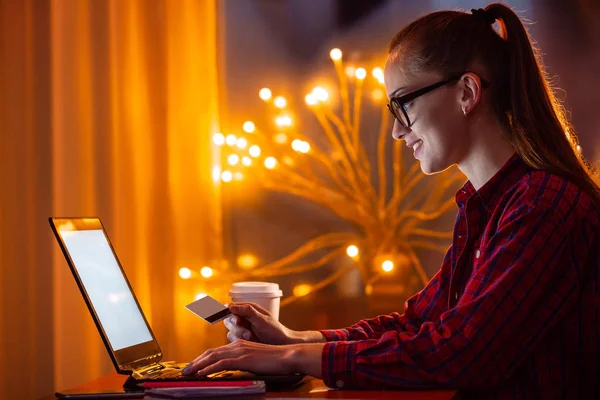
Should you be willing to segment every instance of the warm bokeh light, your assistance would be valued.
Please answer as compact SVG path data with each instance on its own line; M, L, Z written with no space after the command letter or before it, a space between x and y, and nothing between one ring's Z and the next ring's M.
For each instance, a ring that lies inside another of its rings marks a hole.
M237 142L237 138L235 135L231 134L229 135L227 135L227 137L225 139L226 144L230 146L234 146Z
M311 285L307 284L299 284L293 288L293 294L298 297L302 297L307 295L311 292L312 288Z
M292 121L291 117L286 115L281 115L283 116L278 116L275 121L278 126L282 127L286 126L290 126L292 125Z
M224 182L229 182L231 181L233 177L231 172L227 170L226 170L222 172L221 176L221 180Z
M384 82L384 76L382 68L378 67L377 67L372 70L372 74L382 85Z
M359 250L357 246L355 245L351 245L347 247L346 252L349 257L353 258L358 256L359 252Z
M371 295L373 292L373 286L371 284L367 284L365 287L365 294L367 295Z
M207 296L207 294L202 292L198 293L197 293L195 297L195 300L199 300Z
M310 149L310 145L308 142L297 139L295 139L292 143L291 145L292 149L298 152L304 153L308 153Z
M390 260L387 260L383 261L381 266L383 270L383 271L388 272L392 271L394 267L394 263Z
M385 95L383 90L378 88L372 91L371 96L372 100L376 102L381 102L379 101L383 100Z
M205 266L201 268L200 273L204 278L210 278L213 274L213 269L207 266Z
M225 142L225 138L223 134L221 133L215 133L213 136L213 143L219 146L223 145Z
M287 155L285 155L284 157L283 155L282 161L285 165L292 166L294 165L294 161L293 158Z
M298 139L296 139L292 141L291 146L293 150L298 151L299 151L301 145L303 141Z
M338 48L333 48L330 52L330 58L335 61L341 60L342 56L342 51Z
M247 156L243 156L241 161L244 166L250 166L252 163L251 158Z
M315 96L318 101L323 102L327 101L329 96L328 92L323 87L317 86L312 90L312 94Z
M312 106L318 104L318 100L314 94L312 93L310 93L305 96L305 101L307 105Z
M189 268L185 267L179 269L179 276L183 279L188 279L192 276L192 272Z
M259 157L261 153L261 150L259 146L258 145L254 145L249 148L249 154L253 157Z
M275 107L279 108L283 108L286 107L287 103L286 99L285 98L281 96L277 96L274 100L274 103Z
M346 75L350 78L354 78L356 73L356 67L352 66L347 66L344 71L345 71Z
M236 154L230 154L227 159L228 163L232 166L234 166L238 164L240 160L239 156Z
M364 80L365 79L367 74L366 75L366 70L363 68L357 68L355 74L356 78L360 80Z
M243 173L239 171L236 171L233 175L233 180L238 181L244 180L243 179Z
M276 143L280 144L284 144L287 142L288 138L286 134L284 133L279 133L275 135L274 140Z
M236 142L236 146L240 149L242 149L246 148L248 142L247 141L245 138L238 138Z
M245 123L244 121L243 128L244 132L251 133L252 133L256 130L255 125L252 121L246 121Z
M259 92L259 96L263 101L267 101L271 99L272 95L272 93L270 89L268 88L262 88Z
M243 269L249 269L253 268L258 264L258 260L256 256L252 254L246 253L248 254L243 254L239 256L238 255L237 262L238 266Z
M219 182L221 178L221 168L218 166L214 166L212 172L212 177L214 182Z
M582 147L579 145L578 146L577 144L576 149L580 154L582 151Z
M264 160L264 164L267 169L274 169L277 164L277 160L273 157L268 157Z

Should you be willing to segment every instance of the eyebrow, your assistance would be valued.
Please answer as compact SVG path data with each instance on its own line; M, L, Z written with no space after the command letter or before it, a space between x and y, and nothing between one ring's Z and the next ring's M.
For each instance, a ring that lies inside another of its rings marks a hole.
M389 99L396 97L399 97L397 96L398 92L399 92L406 89L406 87L400 87L395 90L389 95L388 96Z

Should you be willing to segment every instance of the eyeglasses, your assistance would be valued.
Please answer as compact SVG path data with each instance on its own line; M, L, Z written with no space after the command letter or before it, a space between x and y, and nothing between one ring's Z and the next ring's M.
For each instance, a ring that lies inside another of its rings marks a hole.
M412 92L401 96L391 98L387 106L391 113L402 126L407 127L411 127L411 122L408 116L407 109L409 103L417 98L442 86L459 80L466 72L460 74ZM483 88L487 88L490 84L485 80L481 78L482 86Z

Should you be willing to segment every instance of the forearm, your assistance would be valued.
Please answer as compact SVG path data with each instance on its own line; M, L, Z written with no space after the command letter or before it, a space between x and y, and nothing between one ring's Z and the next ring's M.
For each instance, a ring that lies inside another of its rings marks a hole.
M291 331L290 336L290 344L299 344L320 343L325 343L326 340L322 333L318 331Z

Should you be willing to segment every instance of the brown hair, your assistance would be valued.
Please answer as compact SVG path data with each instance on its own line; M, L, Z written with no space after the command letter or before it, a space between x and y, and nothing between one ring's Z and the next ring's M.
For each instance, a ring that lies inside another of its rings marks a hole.
M490 82L491 110L499 121L507 127L511 135L509 139L522 159L533 168L558 174L571 181L592 197L596 204L600 206L600 189L594 180L597 176L596 171L581 153L576 136L566 116L565 110L554 94L546 76L541 58L521 20L508 6L494 2L475 14L456 11L440 11L423 16L402 29L393 39L390 46L390 56L399 57L403 60L402 67L408 71L436 71L448 76L469 70L478 71ZM498 24L498 32L491 26L494 19Z

